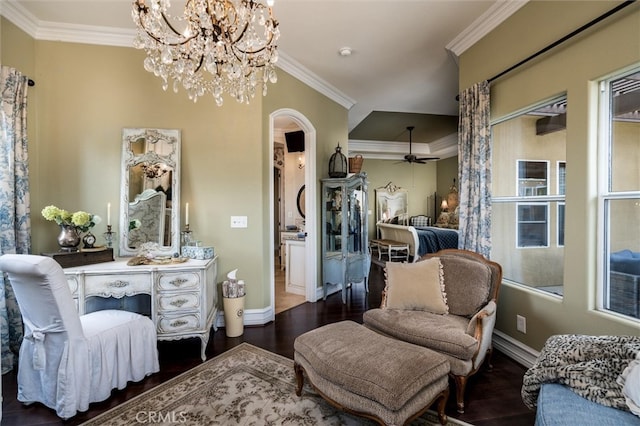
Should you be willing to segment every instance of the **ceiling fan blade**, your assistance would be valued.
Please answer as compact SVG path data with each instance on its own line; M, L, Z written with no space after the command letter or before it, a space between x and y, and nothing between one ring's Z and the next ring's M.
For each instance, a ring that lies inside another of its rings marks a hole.
M439 157L419 157L421 158L416 158L416 160L426 161L435 160L439 160Z

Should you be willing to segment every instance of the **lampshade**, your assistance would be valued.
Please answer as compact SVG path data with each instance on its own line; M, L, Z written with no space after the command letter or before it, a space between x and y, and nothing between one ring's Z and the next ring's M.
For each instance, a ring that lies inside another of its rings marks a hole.
M329 164L329 176L332 178L343 178L347 176L347 160L346 156L342 153L339 143L335 150L335 153L330 157Z

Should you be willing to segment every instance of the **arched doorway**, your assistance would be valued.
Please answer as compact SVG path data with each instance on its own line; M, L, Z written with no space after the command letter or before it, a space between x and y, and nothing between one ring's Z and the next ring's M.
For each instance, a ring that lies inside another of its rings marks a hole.
M276 130L291 122L304 132L305 154L304 179L305 191L304 203L306 239L305 246L305 301L315 302L317 298L317 215L316 196L317 192L316 173L316 130L309 120L301 113L293 109L283 108L270 113L269 126L269 153L274 152ZM275 247L275 237L276 231L275 227L278 222L276 217L277 211L274 207L276 203L275 195L280 191L274 184L274 179L270 179L270 186L270 232L270 247ZM271 281L270 285L271 293L270 297L273 316L275 318L275 251L270 249ZM274 170L274 156L270 155L269 169Z

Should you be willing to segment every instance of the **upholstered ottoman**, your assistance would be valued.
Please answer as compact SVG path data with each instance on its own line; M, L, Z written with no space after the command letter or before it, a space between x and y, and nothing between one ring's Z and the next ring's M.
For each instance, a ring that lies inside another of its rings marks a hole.
M311 384L323 398L339 409L389 425L402 425L418 417L437 401L439 419L442 424L446 423L445 407L449 392L448 382L449 364L445 357L431 350L384 336L352 321L343 321L318 328L297 337L294 343L294 364L297 380L296 395L301 396L305 373Z

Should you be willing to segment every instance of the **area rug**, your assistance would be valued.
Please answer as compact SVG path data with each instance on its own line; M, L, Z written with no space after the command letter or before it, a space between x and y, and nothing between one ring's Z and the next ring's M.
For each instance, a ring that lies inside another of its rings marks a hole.
M84 423L83 426L127 426L139 424L168 425L257 425L374 425L371 421L346 414L332 407L313 391L306 382L301 398L295 395L295 377L292 360L245 343L243 343L228 351ZM436 414L430 411L415 421L413 425L439 425ZM467 425L469 424L450 418L448 425Z

